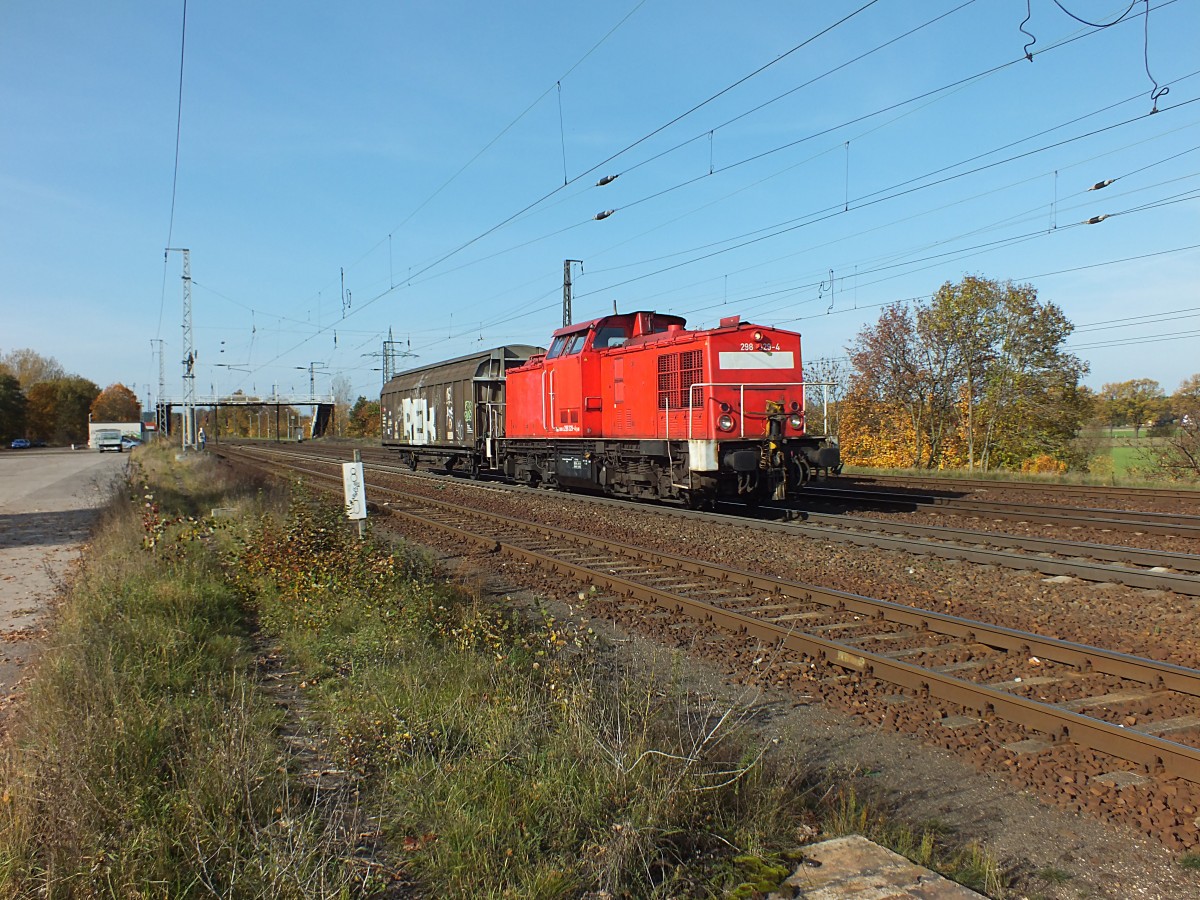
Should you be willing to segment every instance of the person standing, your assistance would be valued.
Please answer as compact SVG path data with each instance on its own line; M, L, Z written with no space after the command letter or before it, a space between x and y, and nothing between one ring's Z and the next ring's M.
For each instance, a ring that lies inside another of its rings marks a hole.
M206 435L203 427L201 427L198 432L198 445L200 450L203 451L205 450L206 440Z

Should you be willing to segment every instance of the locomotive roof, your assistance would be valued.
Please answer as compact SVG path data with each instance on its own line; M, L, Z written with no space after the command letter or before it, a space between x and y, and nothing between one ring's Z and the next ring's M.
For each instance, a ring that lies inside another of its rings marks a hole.
M561 327L553 332L552 337L575 334L610 322L633 323L640 317L648 317L652 320L659 319L670 324L676 323L686 327L686 319L672 314L664 314L651 310L639 310L633 312L612 314L590 320Z

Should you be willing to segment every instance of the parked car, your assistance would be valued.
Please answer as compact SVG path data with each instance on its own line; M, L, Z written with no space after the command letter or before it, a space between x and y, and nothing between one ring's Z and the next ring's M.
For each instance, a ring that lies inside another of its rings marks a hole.
M133 448L141 445L141 441L131 437L123 436L121 441L122 449L125 450L130 450Z
M30 447L31 445L29 440L20 438L12 441L11 446L12 449L25 449Z

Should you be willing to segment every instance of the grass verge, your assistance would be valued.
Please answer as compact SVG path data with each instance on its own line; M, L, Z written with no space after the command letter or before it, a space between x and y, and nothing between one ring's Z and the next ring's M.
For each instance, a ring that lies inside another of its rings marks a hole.
M418 553L355 539L332 505L297 492L289 499L273 499L209 461L185 461L148 449L139 453L135 487L109 511L6 743L0 809L0 890L10 896L323 897L429 895L452 897L756 897L786 878L812 837L859 831L959 880L996 894L1002 890L995 864L976 847L956 848L939 829L900 826L759 735L744 711L690 694L681 678L629 671L581 624L557 621L546 609L520 617L501 599L453 588ZM267 640L284 657L295 696L276 704L255 661ZM288 741L303 730L341 790L306 777Z
M197 515L196 500L246 492L210 466L169 465L169 454L140 453L134 498L117 498L107 510L16 717L4 749L0 811L0 890L12 897L170 896L289 897L335 895L347 881L325 810L289 781L276 736L282 713L257 688L247 612L210 551L219 538L217 521Z

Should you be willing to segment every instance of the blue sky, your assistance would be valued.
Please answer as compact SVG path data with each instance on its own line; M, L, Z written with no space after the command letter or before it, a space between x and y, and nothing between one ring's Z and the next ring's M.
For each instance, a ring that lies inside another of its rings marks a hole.
M836 358L887 302L924 297L967 274L1031 282L1077 325L1068 345L1091 364L1088 385L1150 376L1171 391L1200 365L1200 2L1169 0L1135 1L1126 20L1106 29L1080 24L1052 0L1030 0L1033 62L1024 59L1023 0L723 4L650 0L608 4L193 2L187 8L178 173L174 168L183 2L4 2L0 7L0 352L30 346L104 386L117 380L156 396L159 371L152 340L164 341L167 396L181 394L181 257L162 253L167 245L190 248L198 391L306 391L312 364L320 392L340 373L364 396L378 393L381 343L390 331L416 365L506 343L544 344L561 319L563 259L576 259L574 319L648 307L685 316L698 327L732 314L801 331L807 359ZM1128 4L1060 0L1067 11L1101 24L1119 18ZM1153 80L1170 92L1152 102Z

